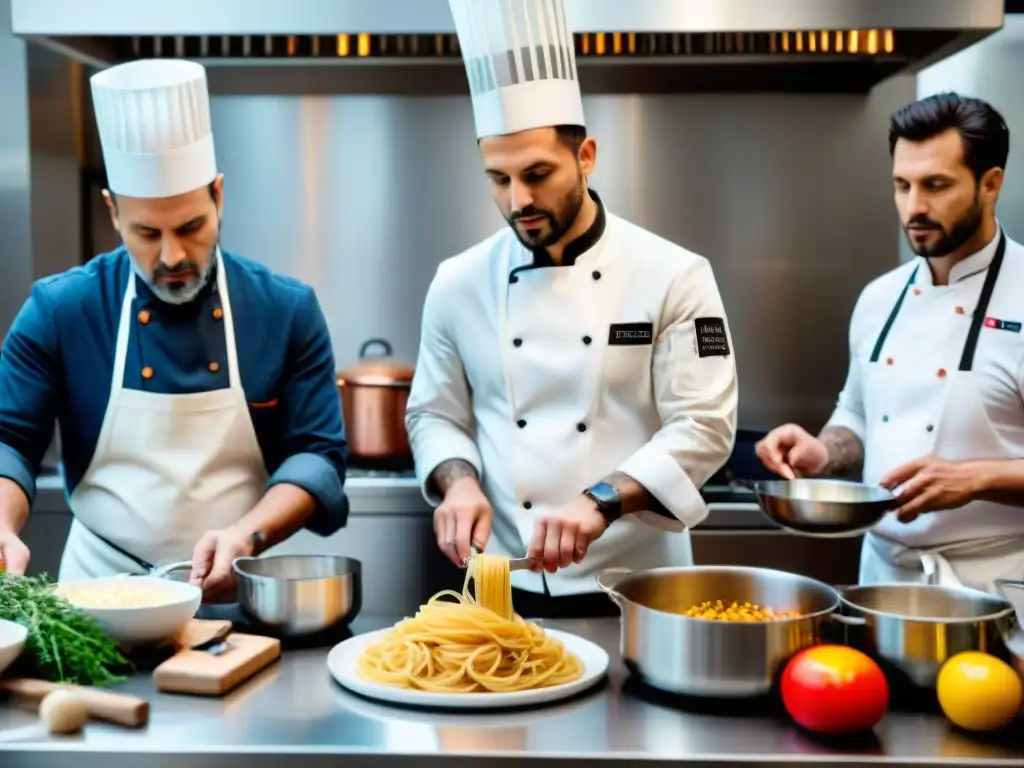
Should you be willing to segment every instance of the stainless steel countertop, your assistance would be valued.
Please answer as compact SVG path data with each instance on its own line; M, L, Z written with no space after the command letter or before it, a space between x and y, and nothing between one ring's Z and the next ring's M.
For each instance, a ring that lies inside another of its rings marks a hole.
M506 766L529 759L531 766L631 766L640 761L722 766L800 764L959 766L1024 765L1024 719L1017 742L991 741L958 732L939 715L891 711L871 738L831 745L802 734L785 719L748 703L680 705L669 702L631 682L619 660L617 620L553 621L545 624L589 637L611 652L612 665L607 683L577 700L530 710L488 714L440 713L397 709L351 695L331 680L325 661L328 648L287 651L280 662L222 700L157 694L146 676L139 676L119 688L151 700L151 721L146 729L134 731L92 722L79 736L56 738L31 732L37 722L33 714L0 704L0 764L6 768L50 768L72 761L75 768L163 768L177 765L206 768L240 757L247 768L269 768L287 759L288 768L317 768L330 765L361 766ZM390 625L393 621L360 616L352 630L362 632Z

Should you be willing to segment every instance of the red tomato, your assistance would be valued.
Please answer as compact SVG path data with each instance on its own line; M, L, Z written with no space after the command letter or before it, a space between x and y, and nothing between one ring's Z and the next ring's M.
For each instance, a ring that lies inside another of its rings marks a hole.
M865 654L849 647L836 645L818 645L799 652L788 662L781 679L781 695L785 708L796 723L811 731L823 734L848 734L871 730L882 718L889 706L889 687L883 672L877 664Z

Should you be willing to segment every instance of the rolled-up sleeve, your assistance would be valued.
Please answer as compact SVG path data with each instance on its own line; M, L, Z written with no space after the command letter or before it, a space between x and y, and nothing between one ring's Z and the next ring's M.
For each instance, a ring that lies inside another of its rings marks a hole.
M646 523L664 530L676 531L695 526L706 518L708 510L699 490L727 461L734 446L738 404L738 388L734 349L722 300L709 261L698 258L691 267L678 276L671 287L653 354L652 381L661 427L646 444L626 459L617 469L638 481L674 517L643 511L637 516ZM698 324L710 321L721 321L729 354L723 354L721 342L704 341L702 355L698 343Z
M58 337L50 301L42 284L36 284L15 319L0 351L0 476L16 483L25 493L31 504L36 495L36 480L42 459L52 439L63 383Z
M340 401L337 388L331 339L324 315L313 290L308 288L295 313L289 349L286 378L281 399L284 420L285 459L269 479L269 487L283 483L295 485L310 493L317 500L317 507L304 526L314 533L327 537L347 524L349 504L344 488L348 450Z
M475 439L475 423L470 389L463 364L446 315L451 303L446 297L448 276L442 264L431 283L424 304L418 358L407 407L405 422L414 458L417 477L425 500L436 507L442 500L431 485L430 478L434 470L443 462L456 459L464 460L474 467L479 478L483 476L482 461Z

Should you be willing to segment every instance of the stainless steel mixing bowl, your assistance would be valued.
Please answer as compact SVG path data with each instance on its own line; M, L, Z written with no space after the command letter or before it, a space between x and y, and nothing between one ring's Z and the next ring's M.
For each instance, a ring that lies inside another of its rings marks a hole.
M276 632L288 636L307 635L351 621L361 609L361 562L348 557L309 555L280 555L252 558L237 558L232 566L236 575L238 604L245 615Z
M800 535L827 538L837 538L857 536L872 528L885 514L899 507L898 499L885 488L842 480L801 478L794 480L762 481L750 485L756 494L758 503L764 514L781 528Z

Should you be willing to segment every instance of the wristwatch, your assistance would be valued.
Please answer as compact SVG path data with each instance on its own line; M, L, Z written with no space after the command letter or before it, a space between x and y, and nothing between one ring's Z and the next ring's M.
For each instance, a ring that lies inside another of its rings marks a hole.
M605 519L608 525L620 518L622 514L622 507L621 498L617 490L610 483L600 482L583 491L583 494L595 502L598 511Z

